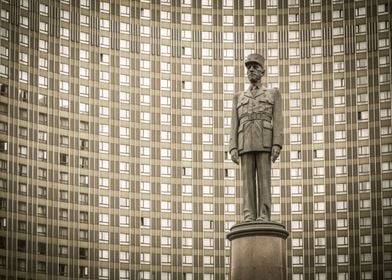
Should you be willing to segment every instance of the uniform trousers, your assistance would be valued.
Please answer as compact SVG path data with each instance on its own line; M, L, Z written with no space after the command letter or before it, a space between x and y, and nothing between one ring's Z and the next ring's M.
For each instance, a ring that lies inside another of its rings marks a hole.
M271 156L270 152L247 152L241 155L241 171L243 186L242 190L243 194L243 212L245 221L260 220L270 220L271 196Z

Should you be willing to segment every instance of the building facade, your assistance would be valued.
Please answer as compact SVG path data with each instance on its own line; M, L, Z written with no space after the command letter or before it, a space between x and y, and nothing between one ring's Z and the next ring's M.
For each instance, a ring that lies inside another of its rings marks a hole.
M352 1L334 0L266 0L139 0L135 1L115 0L0 0L0 279L144 279L219 280L228 279L230 260L230 245L224 235L242 216L239 170L227 155L233 94L248 87L243 58L256 51L266 57L266 87L279 87L284 101L285 145L279 161L272 166L272 218L284 224L290 233L288 241L288 279L298 280L313 279L392 279L392 133L391 110L391 3L387 0Z

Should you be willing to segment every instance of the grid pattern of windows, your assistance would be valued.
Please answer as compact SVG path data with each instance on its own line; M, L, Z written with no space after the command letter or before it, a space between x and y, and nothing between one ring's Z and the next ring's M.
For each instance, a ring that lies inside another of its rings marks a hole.
M241 217L239 168L230 161L227 151L233 94L248 87L243 61L248 54L258 52L266 56L266 76L263 80L267 87L279 87L282 93L285 119L285 147L272 172L272 219L283 223L290 232L288 272L292 279L349 279L392 278L392 269L383 271L392 261L392 155L390 38L391 4L386 0L327 1L309 0L309 9L303 10L299 0L265 1L160 0L117 1L103 0L20 1L17 7L11 0L1 0L0 8L0 242L0 260L0 278L24 277L33 273L96 279L200 279L223 279L228 272L229 245L223 236ZM61 257L58 263L49 262L47 258L54 249ZM308 242L304 229L314 233L314 242ZM78 257L78 266L70 265L68 259ZM172 249L182 249L182 256L173 255ZM24 242L31 235L35 236L31 243ZM331 258L326 251L335 250ZM128 250L130 244L138 250ZM115 270L110 264L116 262Z

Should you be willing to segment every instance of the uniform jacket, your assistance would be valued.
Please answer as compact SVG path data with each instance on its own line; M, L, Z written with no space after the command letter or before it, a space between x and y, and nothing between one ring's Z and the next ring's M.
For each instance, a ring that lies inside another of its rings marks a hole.
M272 145L283 146L283 121L282 102L280 93L277 88L268 89L261 87L251 90L249 89L234 95L233 101L230 141L229 148L230 153L234 149L238 149L239 155L249 152L263 151L264 152L271 152Z

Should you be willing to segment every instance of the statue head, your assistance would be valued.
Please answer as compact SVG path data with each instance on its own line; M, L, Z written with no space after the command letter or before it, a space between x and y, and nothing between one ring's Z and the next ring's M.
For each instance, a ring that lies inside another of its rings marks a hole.
M262 55L258 54L251 54L246 58L245 63L246 68L247 66L247 72L248 78L251 83L256 83L260 81L262 76L263 76L265 71L264 66L264 58Z

